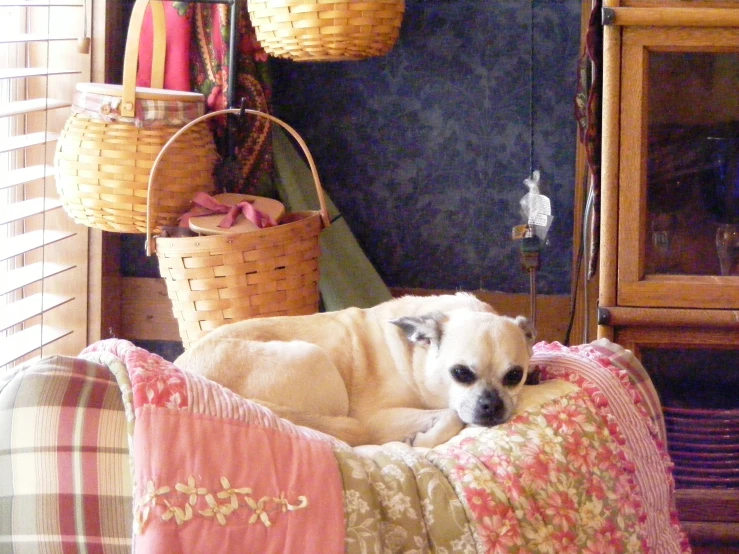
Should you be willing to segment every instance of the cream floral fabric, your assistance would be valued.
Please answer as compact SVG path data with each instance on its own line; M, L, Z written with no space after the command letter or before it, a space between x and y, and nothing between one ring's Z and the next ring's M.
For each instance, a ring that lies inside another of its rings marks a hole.
M391 443L381 446L369 446L339 450L337 456L344 484L344 495L347 553L368 553L399 552L412 553L438 552L442 554L476 552L471 528L463 504L446 476L418 450L401 443Z

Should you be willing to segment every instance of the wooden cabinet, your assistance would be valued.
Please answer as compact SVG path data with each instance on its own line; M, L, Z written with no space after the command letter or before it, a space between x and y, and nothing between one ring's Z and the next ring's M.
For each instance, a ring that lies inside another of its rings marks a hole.
M739 552L739 2L617 1L604 1L604 36L601 236L598 333L635 351L652 375L670 420L667 443L675 463L679 513L696 552ZM735 424L715 425L709 418L722 419L736 417ZM681 412L688 414L687 432L678 426Z

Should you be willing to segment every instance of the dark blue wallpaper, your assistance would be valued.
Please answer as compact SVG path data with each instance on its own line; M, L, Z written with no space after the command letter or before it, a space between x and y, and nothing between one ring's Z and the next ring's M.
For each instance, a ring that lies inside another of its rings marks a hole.
M356 62L302 63L271 59L275 113L296 127L312 150L324 185L388 286L475 290L480 288L510 292L528 292L528 276L520 268L518 245L510 239L512 226L520 223L519 200L528 191L523 182L533 168L542 170L543 192L550 197L555 218L543 255L537 290L542 293L568 294L570 290L576 131L574 105L580 26L580 0L408 1L399 42L389 56Z

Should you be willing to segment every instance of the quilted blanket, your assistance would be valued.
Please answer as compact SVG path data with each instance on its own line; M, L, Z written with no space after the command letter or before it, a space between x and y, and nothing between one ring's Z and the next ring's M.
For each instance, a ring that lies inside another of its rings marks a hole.
M691 551L675 513L670 460L665 452L658 400L643 368L628 352L606 340L570 349L557 343L536 345L532 363L542 374L542 384L528 387L512 421L494 428L468 428L446 444L428 450L397 443L353 448L326 435L288 423L267 410L126 341L113 339L90 345L80 356L108 366L116 378L126 406L134 501L134 552L316 552L563 553L678 553Z

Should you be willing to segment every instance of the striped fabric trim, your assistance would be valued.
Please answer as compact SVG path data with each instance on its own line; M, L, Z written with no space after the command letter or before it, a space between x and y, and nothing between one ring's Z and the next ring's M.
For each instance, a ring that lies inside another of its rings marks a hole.
M250 400L243 398L232 391L198 375L186 373L187 391L189 403L187 410L196 413L208 415L219 418L225 418L273 429L283 433L309 438L332 444L334 448L338 448L345 444L332 437L312 429L298 426L277 416L273 412Z
M132 531L131 522L132 504L128 449L126 442L126 424L119 389L106 367L79 359L53 356L19 368L4 377L0 387L0 531L0 551L10 554L25 552L97 552L122 554L130 551Z
M25 548L24 552L34 552L45 551L39 546L43 544L78 544L75 536L46 534L42 535L19 535L0 535L0 544L13 542L17 546ZM101 546L104 550L109 551L111 547L121 551L129 552L132 544L132 538L91 537L87 537L86 546ZM28 550L28 545L34 546L33 550ZM80 548L79 552L86 551ZM76 552L79 550L74 550L71 552Z
M646 526L650 544L656 553L689 551L687 539L679 526L674 500L674 481L671 475L672 466L663 444L658 443L645 412L639 409L636 390L624 370L611 363L610 358L601 354L603 345L566 348L557 343L537 345L531 363L542 369L544 378L562 378L572 381L582 381L583 388L592 389L596 404L605 417L613 426L612 432L623 440L625 453L636 468L635 474L647 514ZM607 347L610 353L621 347L612 343Z
M632 352L606 339L600 339L589 344L593 349L607 358L614 365L620 369L625 370L638 393L644 407L648 411L648 416L655 425L657 433L664 446L666 442L666 431L661 402L659 396L648 372Z
M76 91L71 109L72 113L86 116L92 119L108 122L130 123L141 128L153 128L171 126L181 127L203 115L205 111L205 102L189 102L173 100L158 100L137 98L135 102L135 118L120 116L121 97L104 95L99 93Z

